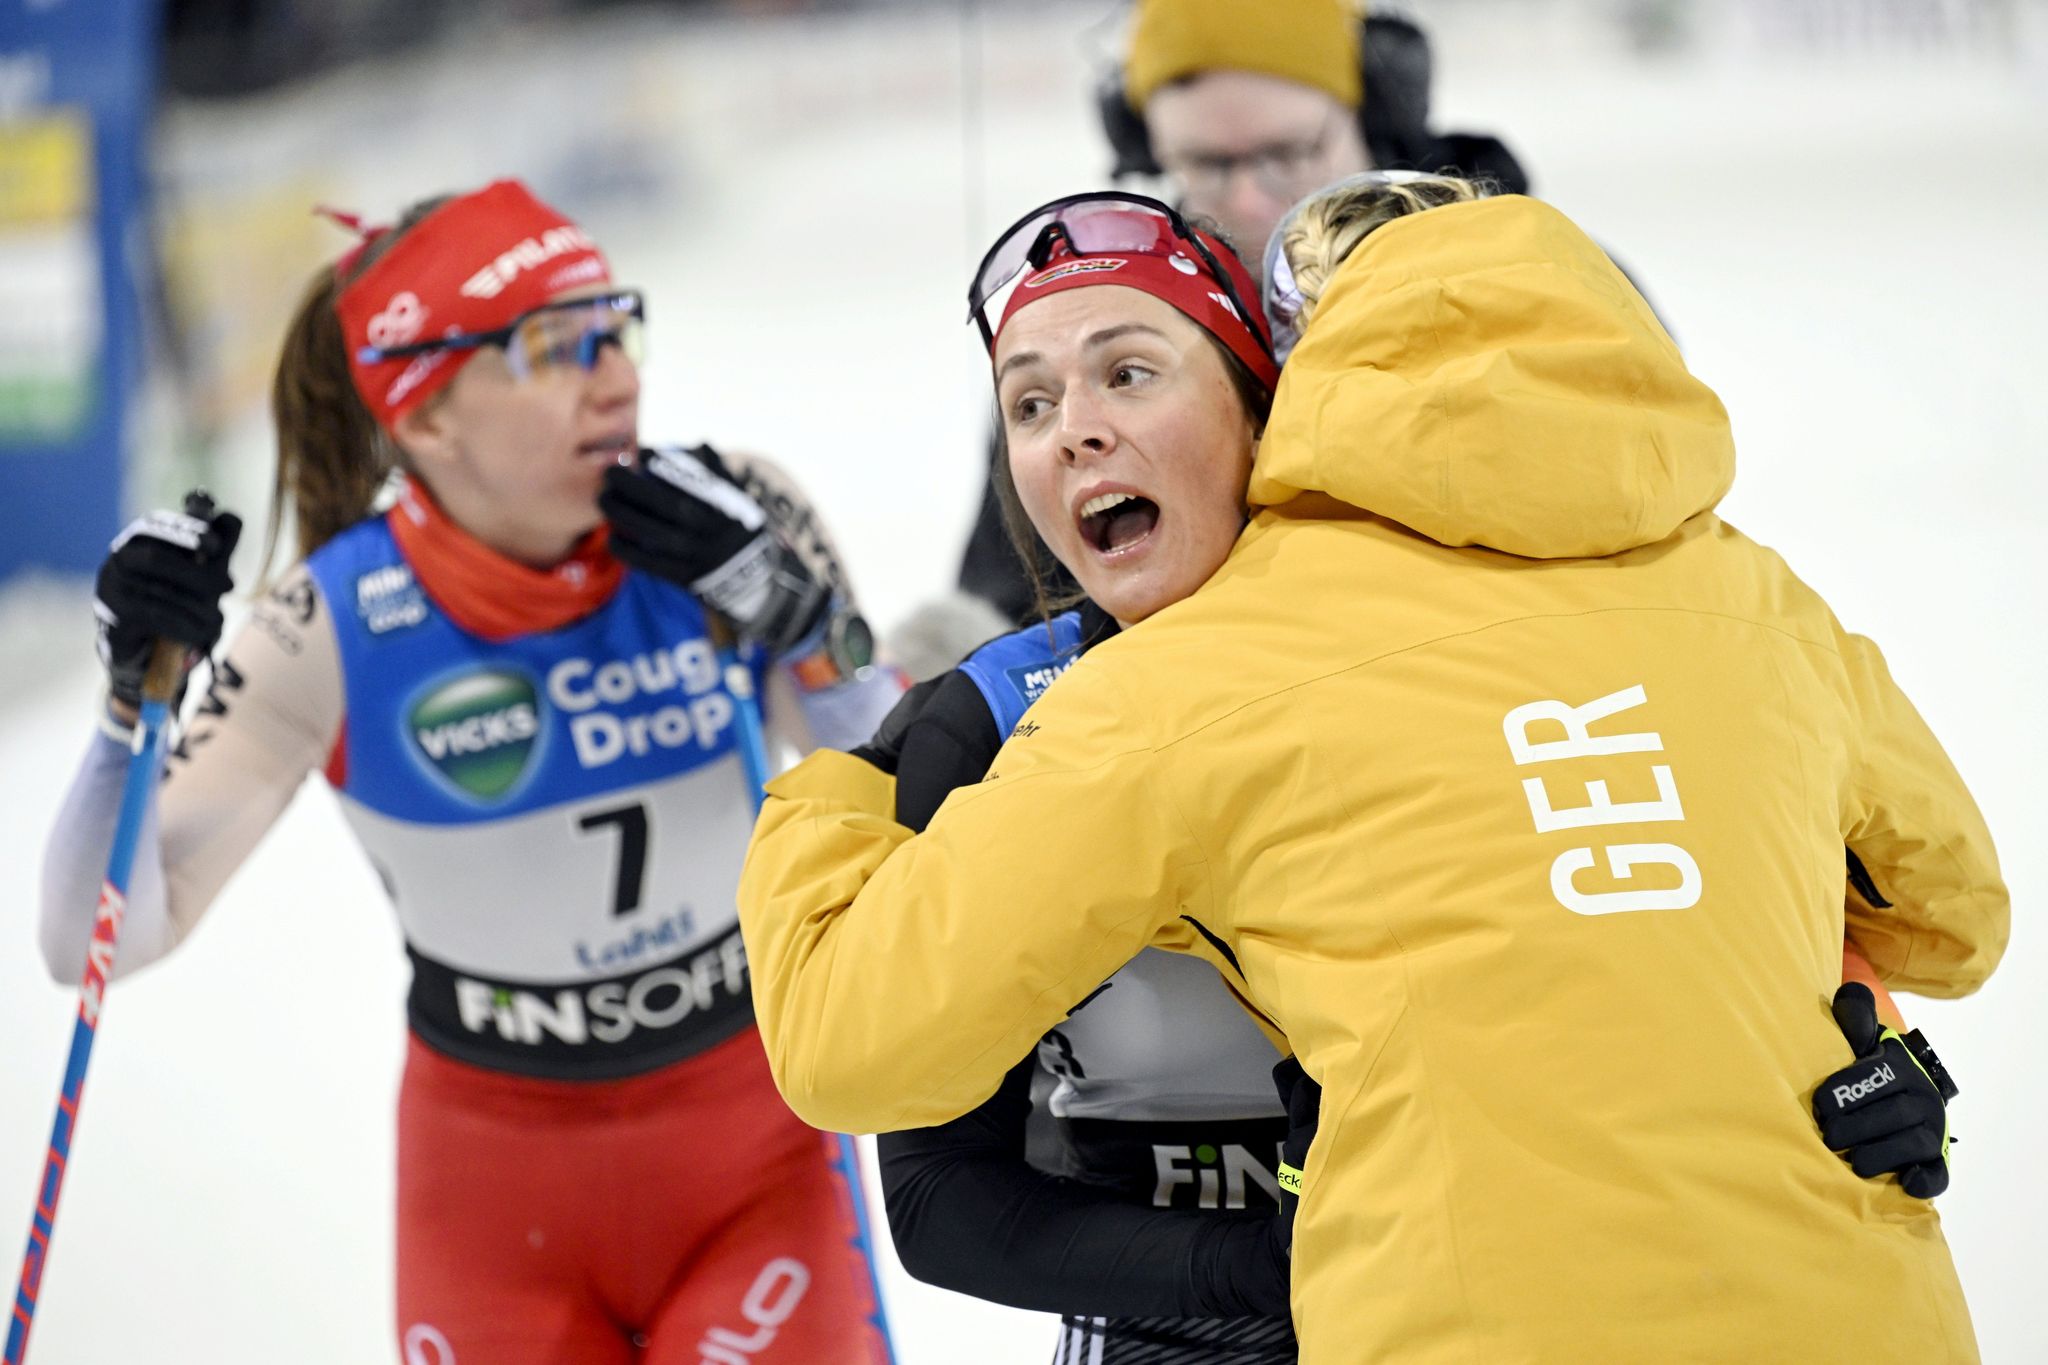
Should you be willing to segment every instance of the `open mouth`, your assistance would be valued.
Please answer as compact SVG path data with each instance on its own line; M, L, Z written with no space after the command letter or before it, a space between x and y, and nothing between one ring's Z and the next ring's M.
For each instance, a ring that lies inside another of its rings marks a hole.
M1100 554L1113 557L1129 552L1148 538L1159 523L1160 509L1155 502L1140 495L1124 492L1107 492L1090 499L1079 508L1078 522L1082 537Z
M606 436L581 443L576 448L577 457L606 463L630 464L637 451L637 441L634 432Z

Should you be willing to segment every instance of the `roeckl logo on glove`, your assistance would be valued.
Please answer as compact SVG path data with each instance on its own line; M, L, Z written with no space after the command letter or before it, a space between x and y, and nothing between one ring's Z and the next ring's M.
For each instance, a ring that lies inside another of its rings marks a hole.
M1832 1093L1837 1106L1843 1106L1864 1098L1891 1083L1897 1078L1890 1064L1880 1063L1869 1077L1853 1084L1835 1086Z

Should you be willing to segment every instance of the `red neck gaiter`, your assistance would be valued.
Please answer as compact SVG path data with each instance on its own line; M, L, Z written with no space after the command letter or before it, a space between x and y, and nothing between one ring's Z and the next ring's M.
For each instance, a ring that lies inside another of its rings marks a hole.
M625 569L608 551L605 528L599 527L582 538L563 561L548 570L534 569L491 549L452 521L420 483L407 475L399 500L385 519L404 558L427 595L459 628L492 644L562 628L598 610L613 596Z

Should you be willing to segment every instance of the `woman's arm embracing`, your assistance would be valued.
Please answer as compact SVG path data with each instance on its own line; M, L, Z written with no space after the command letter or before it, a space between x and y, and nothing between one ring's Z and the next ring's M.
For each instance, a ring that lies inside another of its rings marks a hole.
M815 1126L865 1132L931 1125L956 1117L987 1099L1013 1064L1072 1007L1207 893L1207 866L1160 781L1158 756L1133 736L1118 694L1084 661L1037 704L982 783L953 793L921 836L895 822L896 778L858 756L821 751L772 783L742 874L739 898L762 1034L778 1084L793 1109Z
M1877 647L1866 638L1841 634L1841 654L1858 729L1844 829L1849 858L1848 934L1890 987L1939 998L1965 995L1981 986L2000 960L2010 933L2010 904L1988 828L1970 791L1926 723L1893 680Z

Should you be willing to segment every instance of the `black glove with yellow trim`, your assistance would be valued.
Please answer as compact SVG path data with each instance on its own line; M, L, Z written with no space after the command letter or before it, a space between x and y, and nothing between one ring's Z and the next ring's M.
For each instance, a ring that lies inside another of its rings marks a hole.
M1287 1317L1290 1311L1293 1225L1302 1190L1302 1169L1317 1126L1321 1103L1321 1088L1291 1055L1274 1066L1272 1075L1287 1120L1277 1167L1280 1211L1263 1220L1237 1213L1207 1219L1203 1250L1194 1259L1194 1301L1202 1307L1201 1316Z
M1892 1173L1909 1195L1929 1200L1945 1191L1949 1183L1948 1150L1951 1143L1945 1104L1959 1092L1944 1067L1917 1028L1904 1035L1880 1023L1873 994L1863 983L1848 982L1836 991L1831 1012L1858 1060L1821 1081L1813 1095L1813 1111L1827 1147L1842 1154L1858 1176L1867 1178Z
M1302 1191L1302 1170L1318 1126L1322 1095L1321 1085L1307 1075L1295 1057L1289 1055L1273 1068L1273 1079L1288 1120L1288 1130L1281 1149L1281 1164L1277 1173L1280 1187L1280 1226L1281 1244L1291 1256L1293 1222Z

